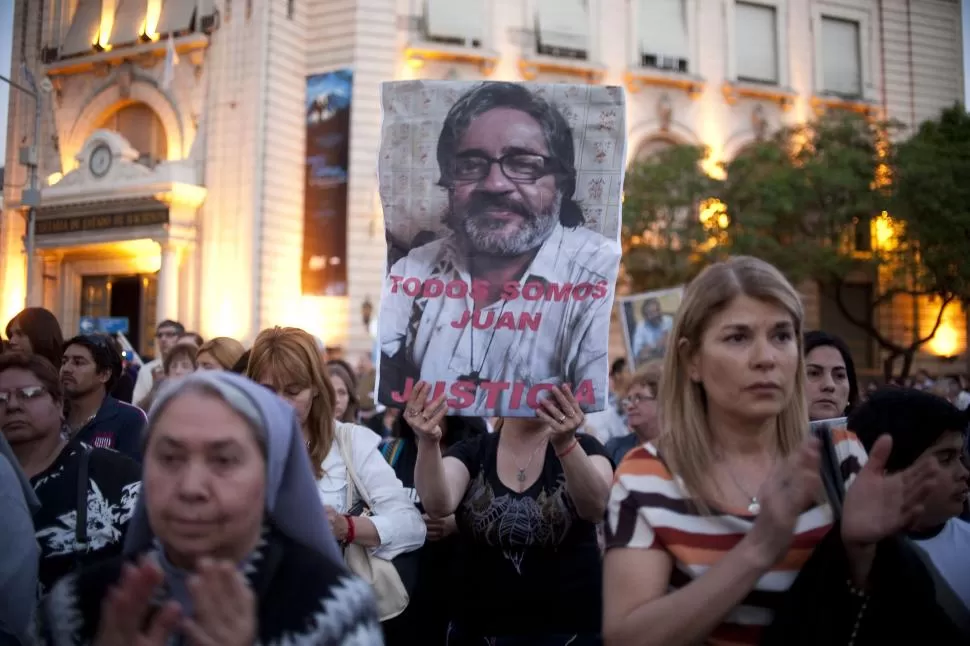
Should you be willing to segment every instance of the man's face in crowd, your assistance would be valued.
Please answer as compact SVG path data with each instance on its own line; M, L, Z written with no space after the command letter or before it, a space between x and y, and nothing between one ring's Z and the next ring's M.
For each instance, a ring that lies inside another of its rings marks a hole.
M67 347L63 353L60 375L63 389L68 398L80 397L105 386L111 374L107 371L99 371L90 350L86 347L75 344Z
M540 124L525 112L507 108L496 108L480 115L473 120L458 145L455 162L457 171L451 197L451 215L454 227L472 251L499 256L517 256L537 248L548 238L558 221L562 197L557 189L554 175L546 172L544 159L549 157L549 149ZM505 158L505 171L497 161L490 164L481 179L462 179L462 173L473 167L482 168L488 161ZM537 179L526 179L529 174Z
M653 324L657 324L661 321L662 317L661 309L659 303L655 301L649 301L644 306L644 311L643 311L645 320Z
M161 356L165 356L177 342L179 332L175 327L169 326L160 326L156 332L156 339L157 347Z
M926 449L917 461L933 461L939 465L941 472L936 484L924 504L924 511L917 524L922 528L931 528L937 526L962 513L967 500L968 486L968 472L963 451L964 445L964 435L957 431L951 431L943 434L933 445Z

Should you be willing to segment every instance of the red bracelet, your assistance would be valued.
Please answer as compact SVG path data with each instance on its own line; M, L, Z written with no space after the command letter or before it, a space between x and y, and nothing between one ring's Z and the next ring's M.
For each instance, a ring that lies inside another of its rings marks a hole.
M354 542L356 536L355 521L353 516L349 515L344 515L347 523L347 533L344 540L344 545L348 545Z
M565 457L577 447L579 443L575 438L568 448L561 453L556 454L557 458L561 459Z

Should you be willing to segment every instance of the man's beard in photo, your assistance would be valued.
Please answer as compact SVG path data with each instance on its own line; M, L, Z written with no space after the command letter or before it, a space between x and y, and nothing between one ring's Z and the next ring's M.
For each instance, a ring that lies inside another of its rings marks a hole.
M558 222L563 197L557 190L553 203L538 213L533 213L525 205L503 196L487 193L474 193L463 211L452 210L448 223L459 235L471 251L498 256L517 256L538 248L547 239ZM493 219L487 214L488 209L506 211L519 215L523 220L515 234L506 232L508 221Z

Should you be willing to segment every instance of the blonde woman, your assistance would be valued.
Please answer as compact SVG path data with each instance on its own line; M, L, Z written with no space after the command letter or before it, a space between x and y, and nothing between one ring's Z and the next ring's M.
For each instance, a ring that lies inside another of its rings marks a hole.
M712 644L755 645L802 565L833 524L833 511L822 500L819 441L808 437L808 419L804 397L803 312L798 294L776 268L755 258L736 258L709 267L689 286L671 332L660 395L660 438L632 451L619 468L608 507L607 552L604 565L604 637L609 646ZM848 565L844 590L836 591L861 609L877 542L911 523L935 475L931 467L889 476L884 471L892 441L885 437L874 446L867 465L864 448L853 436L843 433L834 438L848 488L839 532Z
M426 527L403 486L378 449L380 438L367 428L337 421L334 414L335 393L313 336L300 329L279 327L265 330L258 335L252 348L246 373L249 378L276 393L292 405L301 424L317 482L318 490L337 540L345 544L353 543L372 548L374 556L388 560L421 547L425 541ZM353 468L373 505L372 516L355 516L347 504L346 495L350 480L347 465L342 457L344 453L351 456ZM351 445L340 447L338 435Z
M238 362L245 352L243 345L238 341L229 337L216 337L202 344L199 348L197 358L198 370L218 370L229 371Z

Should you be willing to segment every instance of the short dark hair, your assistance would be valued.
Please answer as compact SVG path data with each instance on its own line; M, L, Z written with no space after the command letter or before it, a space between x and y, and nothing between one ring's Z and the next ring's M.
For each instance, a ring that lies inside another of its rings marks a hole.
M197 364L198 348L194 345L187 343L177 343L169 352L163 361L163 369L166 376L171 369L172 364L179 358L187 358L191 363L193 368L197 368Z
M440 174L439 185L448 189L453 185L453 162L457 153L459 142L476 118L494 109L507 108L523 112L537 121L542 129L551 156L557 164L556 185L563 197L560 212L560 223L566 227L580 226L586 221L581 208L574 198L576 190L575 146L572 131L567 120L556 107L519 84L504 82L484 82L470 89L453 104L444 121L438 141L436 155Z
M886 467L892 472L907 468L913 463L946 432L967 433L968 416L945 399L927 392L908 388L889 387L880 389L874 392L849 415L848 429L856 434L868 452L882 434L889 434L894 444Z
M200 347L204 344L204 340L202 336L196 332L186 331L179 336L179 339L191 339L196 345Z
M64 401L59 372L48 359L37 354L11 353L0 354L0 374L13 369L18 369L30 372L37 378L55 401L59 402Z
M159 323L156 327L156 332L162 328L167 327L171 327L175 329L177 336L183 336L185 333L185 329L184 325L178 322L169 319L165 319Z
M52 365L60 366L63 345L63 336L60 324L54 314L46 309L38 307L28 307L17 314L8 322L5 332L9 340L12 328L16 324L30 341L33 353L40 355L47 359Z
M86 334L76 336L68 340L64 345L65 350L72 345L76 345L86 348L90 353L99 373L109 371L109 378L105 385L106 392L110 393L120 377L122 370L122 359L114 338L103 334Z

